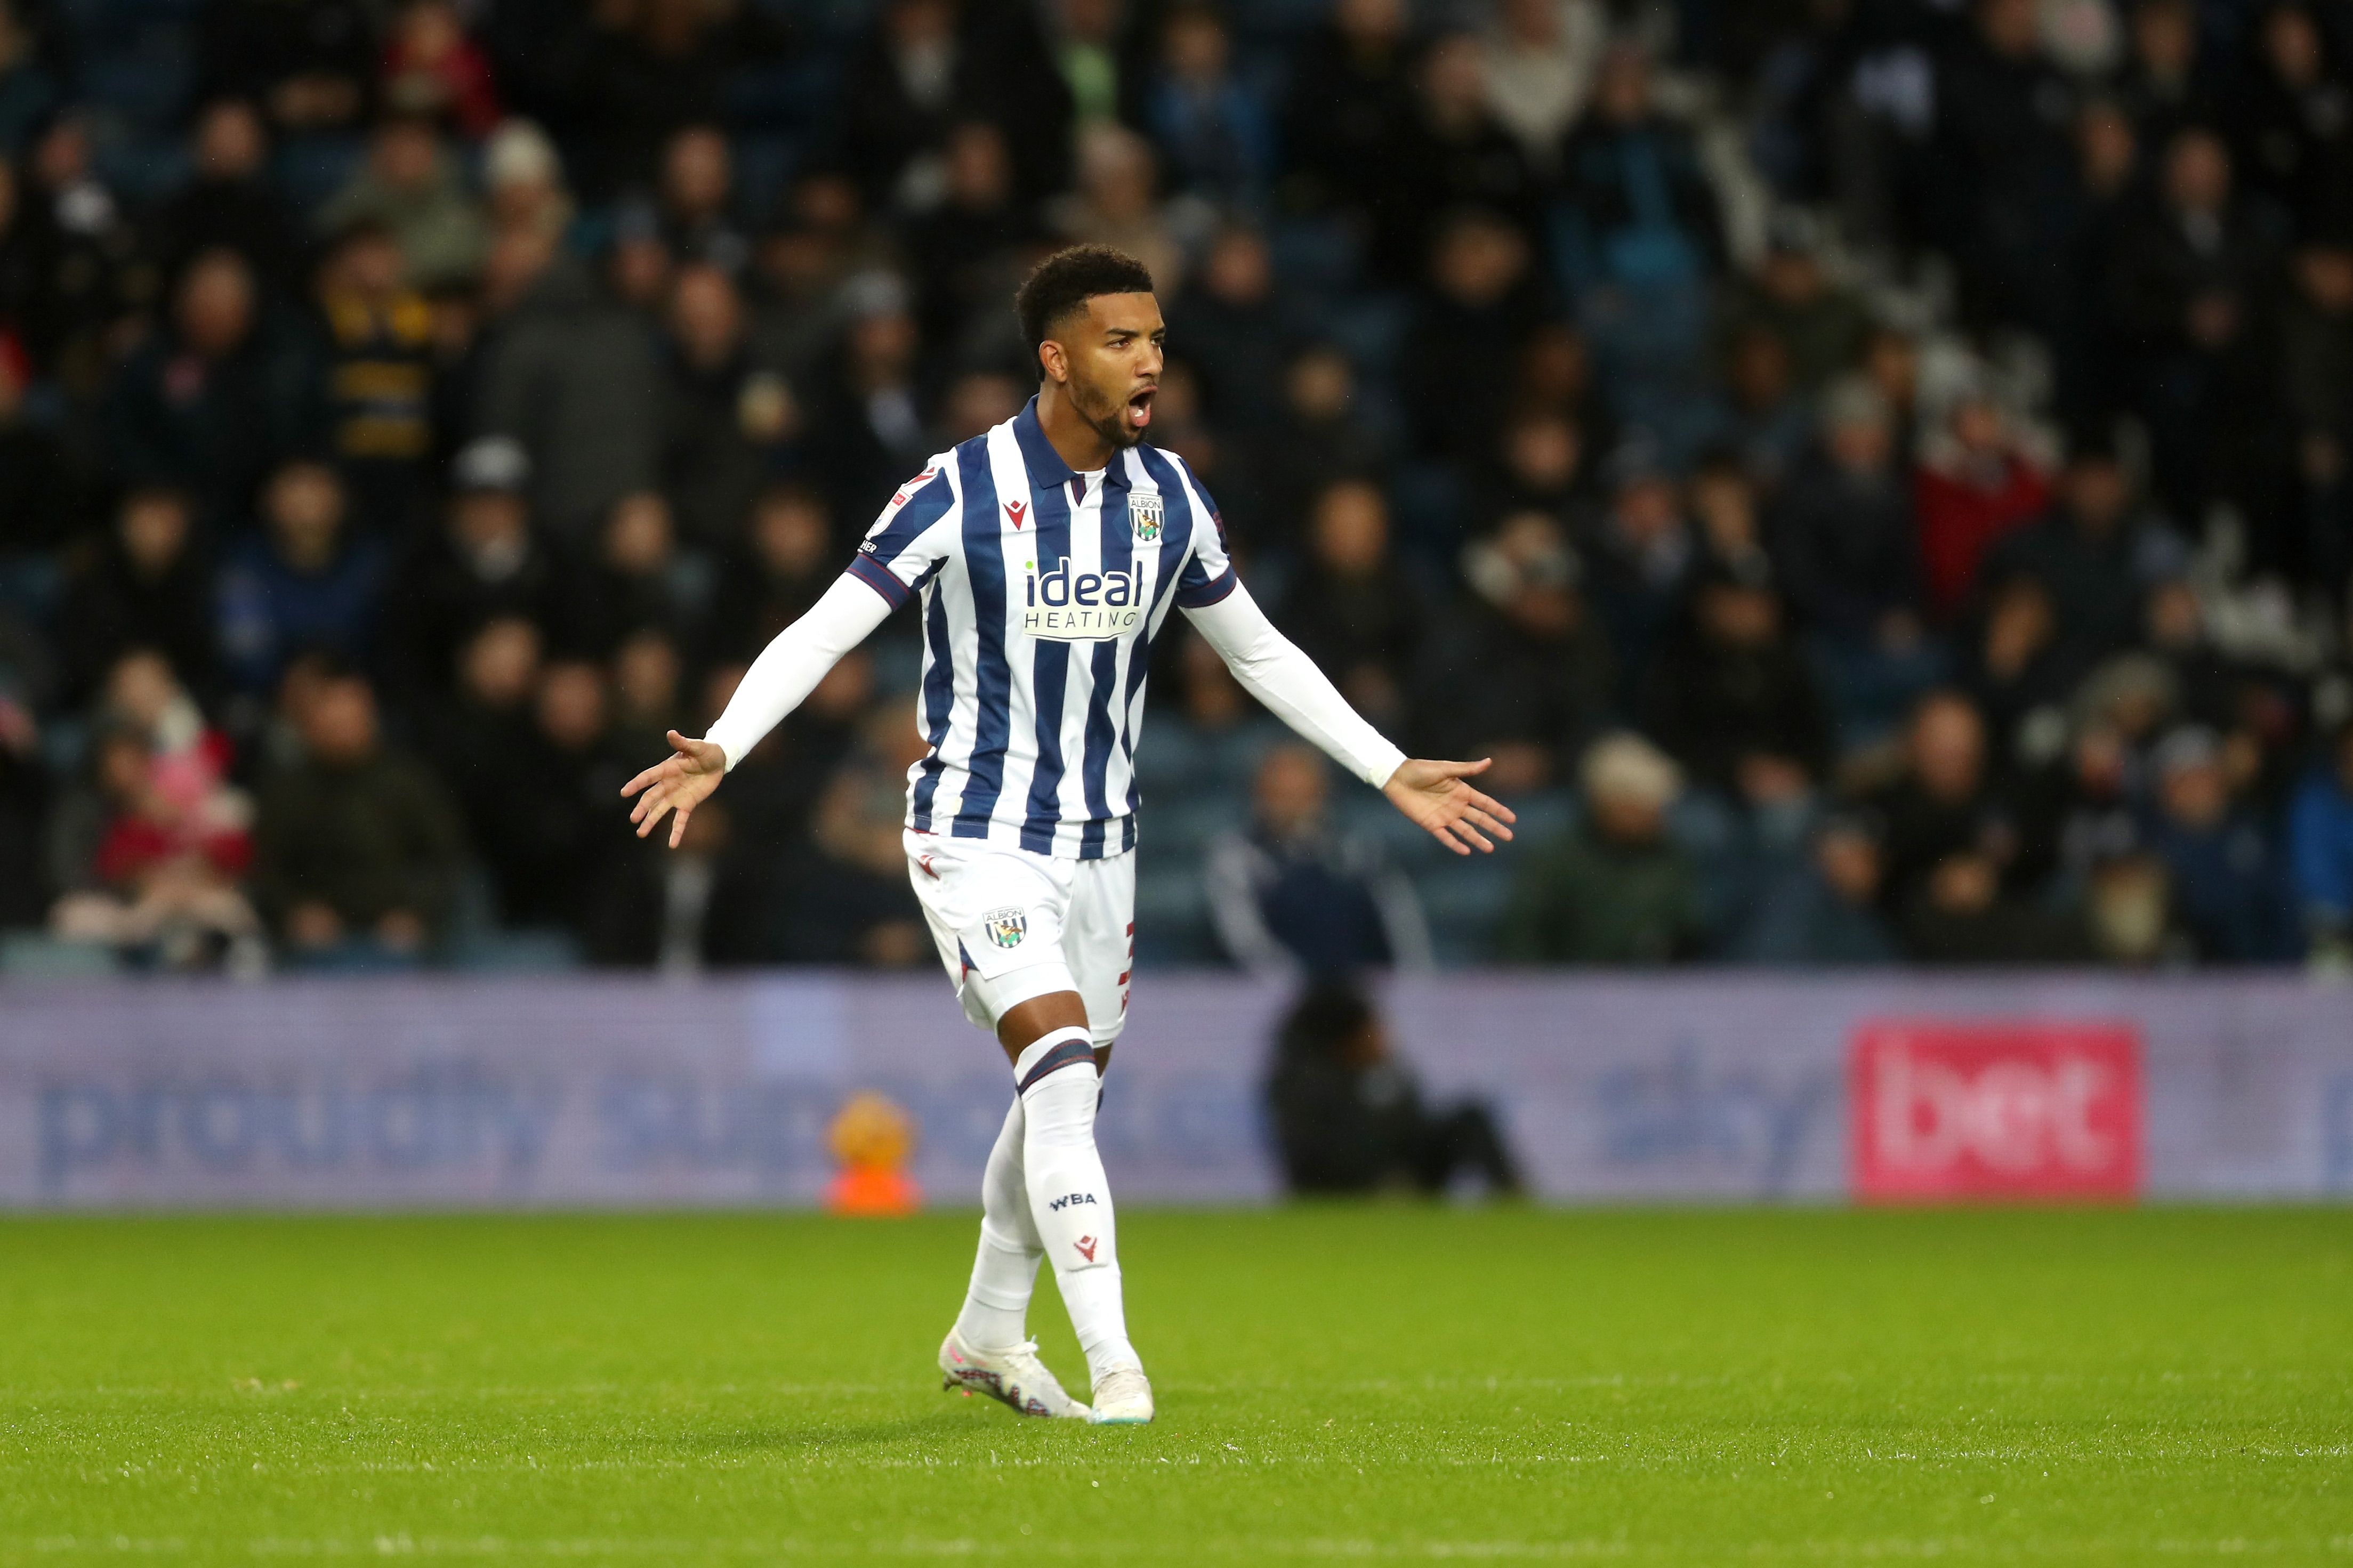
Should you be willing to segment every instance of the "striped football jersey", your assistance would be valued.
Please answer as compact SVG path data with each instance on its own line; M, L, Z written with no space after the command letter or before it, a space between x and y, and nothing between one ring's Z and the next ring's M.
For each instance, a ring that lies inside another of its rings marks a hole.
M1139 797L1134 765L1152 643L1173 607L1201 608L1230 595L1236 583L1216 507L1179 458L1145 446L1119 453L1101 473L1074 473L1043 436L1033 400L1018 416L938 456L893 496L861 545L849 571L895 606L921 595L923 650L919 714L931 751L910 773L908 826L1066 858L1098 858L1133 848Z

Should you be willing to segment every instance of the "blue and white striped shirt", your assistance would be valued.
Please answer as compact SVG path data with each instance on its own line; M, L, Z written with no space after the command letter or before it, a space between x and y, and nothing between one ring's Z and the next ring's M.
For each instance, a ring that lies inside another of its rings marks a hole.
M924 646L919 715L932 752L911 770L908 824L913 829L996 842L1063 858L1097 858L1133 848L1139 800L1133 759L1141 725L1150 645L1174 607L1198 609L1227 598L1237 584L1215 505L1179 458L1145 446L1119 453L1103 472L1077 474L1060 458L1041 431L1034 400L1016 417L938 456L892 499L849 569L894 607L921 595Z

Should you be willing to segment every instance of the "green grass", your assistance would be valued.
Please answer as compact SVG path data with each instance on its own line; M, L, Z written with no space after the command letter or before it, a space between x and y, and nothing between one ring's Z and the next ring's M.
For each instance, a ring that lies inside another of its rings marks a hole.
M975 1558L1180 1563L1615 1557L1645 1563L1896 1560L2141 1563L2221 1556L2353 1563L2353 1214L2341 1212L1579 1213L1381 1208L1122 1215L1133 1328L1162 1401L1155 1427L1100 1430L1018 1419L991 1404L940 1394L929 1370L971 1256L967 1216L860 1225L795 1216L9 1221L0 1224L0 1564L137 1556L220 1562L381 1555L684 1563ZM1075 1382L1082 1366L1049 1283L1036 1316L1050 1361Z

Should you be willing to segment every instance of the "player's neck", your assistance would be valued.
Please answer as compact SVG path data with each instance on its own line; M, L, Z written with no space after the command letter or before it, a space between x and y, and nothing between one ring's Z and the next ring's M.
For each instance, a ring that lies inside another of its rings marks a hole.
M1038 422L1050 445L1074 472L1090 473L1105 468L1114 455L1113 445L1079 414L1056 383L1050 379L1041 382L1038 397Z

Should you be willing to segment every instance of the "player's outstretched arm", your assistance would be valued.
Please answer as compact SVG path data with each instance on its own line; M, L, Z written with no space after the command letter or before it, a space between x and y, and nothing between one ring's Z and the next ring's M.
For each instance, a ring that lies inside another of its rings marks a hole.
M1491 758L1472 763L1409 759L1400 763L1383 787L1383 793L1398 809L1455 853L1467 856L1473 849L1492 853L1494 847L1486 835L1509 842L1514 837L1510 825L1516 820L1513 811L1463 782L1491 766Z
M871 584L845 574L807 612L775 637L748 669L726 708L705 739L697 742L670 731L670 757L634 777L620 792L624 797L640 797L630 814L639 837L649 837L666 814L675 814L669 845L680 847L693 810L717 788L726 772L804 700L836 662L881 624L892 607Z
M622 788L623 797L639 797L630 815L640 838L649 836L667 814L675 813L669 846L675 849L682 843L691 814L718 786L728 768L724 750L715 742L688 739L673 730L666 736L674 752L666 761L639 773Z
M1277 630L1241 584L1235 581L1221 599L1186 611L1189 620L1226 663L1240 683L1287 725L1360 778L1380 789L1400 811L1455 853L1493 852L1491 837L1509 841L1514 814L1462 781L1487 769L1490 762L1464 763L1409 759L1358 714L1308 657Z

